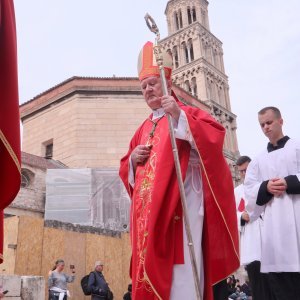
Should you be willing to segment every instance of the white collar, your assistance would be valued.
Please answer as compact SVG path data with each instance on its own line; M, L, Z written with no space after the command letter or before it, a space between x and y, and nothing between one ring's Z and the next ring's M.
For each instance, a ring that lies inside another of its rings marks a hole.
M152 120L162 117L165 113L163 108L162 107L155 110L152 111L153 115L152 118Z

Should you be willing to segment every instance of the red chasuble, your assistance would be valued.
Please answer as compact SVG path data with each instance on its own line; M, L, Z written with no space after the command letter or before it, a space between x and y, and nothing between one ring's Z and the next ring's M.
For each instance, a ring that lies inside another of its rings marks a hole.
M130 148L126 156L121 160L120 175L132 200L131 211L131 224L130 228L132 248L131 273L133 289L132 294L134 300L142 300L169 299L172 280L173 264L184 264L183 253L182 211L179 191L168 128L167 118L163 117L157 124L153 137L148 136L152 129L153 123L148 119L139 127L130 143ZM196 143L202 169L204 204L205 211L202 247L204 259L205 287L203 300L213 300L212 286L227 277L239 267L238 246L238 238L235 202L231 174L222 153L225 129L207 113L197 108L188 107L179 104L186 114L190 128ZM135 175L135 184L133 189L128 182L129 160L132 151L139 144L152 144L151 153L145 165L137 167ZM177 140L178 150L183 178L185 178L190 152L190 145L187 141Z

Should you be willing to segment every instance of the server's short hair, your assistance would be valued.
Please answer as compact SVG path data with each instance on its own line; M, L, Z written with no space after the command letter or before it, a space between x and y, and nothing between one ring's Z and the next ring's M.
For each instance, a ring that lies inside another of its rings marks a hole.
M276 116L277 118L281 118L281 114L280 110L276 107L270 106L266 107L265 107L261 109L258 113L260 115L265 114L268 110L272 110Z
M237 159L236 164L237 166L241 166L243 164L247 162L250 162L251 160L251 158L247 156L241 156Z

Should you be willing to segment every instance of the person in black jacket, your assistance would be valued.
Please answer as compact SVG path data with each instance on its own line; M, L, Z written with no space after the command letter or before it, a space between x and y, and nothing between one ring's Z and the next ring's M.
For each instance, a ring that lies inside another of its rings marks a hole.
M124 293L123 300L131 300L132 299L131 296L132 288L132 284L128 284L128 290L125 294Z
M252 296L251 286L248 277L245 282L241 287L241 291L245 293L248 297L251 296Z
M96 261L95 264L95 269L94 271L90 273L88 283L88 288L91 292L91 300L107 300L108 298L108 294L109 288L107 283L102 273L104 264L100 261Z

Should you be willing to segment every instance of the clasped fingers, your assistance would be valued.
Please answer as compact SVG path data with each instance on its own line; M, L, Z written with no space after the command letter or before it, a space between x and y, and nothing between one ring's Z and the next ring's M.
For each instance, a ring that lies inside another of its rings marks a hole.
M143 164L146 162L150 155L151 147L144 145L138 145L133 151L131 155L132 162L136 165L139 164Z

